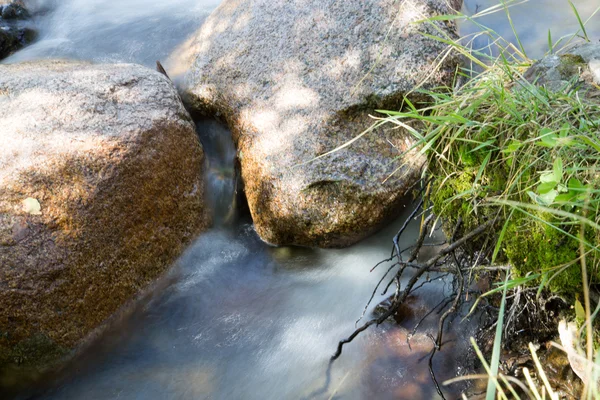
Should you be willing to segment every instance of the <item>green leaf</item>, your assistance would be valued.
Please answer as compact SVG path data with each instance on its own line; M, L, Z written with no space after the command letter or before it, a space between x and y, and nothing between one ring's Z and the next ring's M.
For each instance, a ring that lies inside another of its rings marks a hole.
M575 178L570 178L568 182L568 188L577 190L578 189L582 190L585 188L583 184L577 179Z
M541 138L541 142L537 143L542 146L551 148L556 147L557 143L558 143L558 139L557 135L551 135Z
M553 164L553 170L556 183L557 182L561 182L563 177L563 162L562 160L560 157L556 158Z
M527 193L531 199L532 199L535 204L543 206L547 206L551 205L554 201L558 194L559 193L555 190L550 190L550 191L541 195L537 195L537 194L531 191L527 191Z
M473 186L476 186L477 183L479 183L479 181L491 157L492 153L493 152L488 152L485 158L480 166L477 174L474 181Z
M548 181L550 182L545 182L541 184L537 187L537 193L541 195L542 194L548 193L549 191L554 189L557 185L557 182L553 181Z
M493 145L495 141L493 138L482 143L473 149L472 148L471 152L475 152L483 148Z
M502 334L504 326L504 318L506 303L506 298L508 287L509 274L507 274L503 287L498 319L496 327L489 373L490 377L495 377L498 375L501 351ZM496 393L496 383L495 379L489 379L486 394L486 400L494 400Z
M512 153L516 151L520 148L522 144L520 141L513 139L502 151L502 153L508 154Z
M537 144L541 146L553 148L557 145L558 137L558 136L552 129L548 128L542 128L539 133L539 137L540 141L535 144Z
M432 21L451 21L457 19L465 18L464 16L460 15L448 14L450 15L443 15L430 17L426 19L415 21L415 24L420 23Z
M584 135L577 135L576 138L580 140L584 144L593 148L597 151L600 152L600 143L595 142L595 141L588 137Z
M543 183L547 183L552 182L556 185L557 184L559 180L556 179L554 173L552 172L543 172L540 177L540 182Z
M492 264L494 263L499 252L501 248L506 231L514 211L514 209L511 209L510 213L504 224L499 236L495 247L493 252L492 259Z
M575 301L575 310L576 318L581 321L585 321L586 317L585 311L584 308L581 303L577 298Z
M543 205L548 206L554 203L555 200L558 195L558 191L556 190L551 190L537 197L542 203L539 204Z
M577 197L577 193L573 191L568 191L570 192L559 194L555 199L555 203L567 203L571 202Z
M587 34L585 27L585 23L582 21L580 16L576 8L573 3L569 0L568 1L568 2L572 9L579 23L580 29L583 32L584 38L586 42L590 42L590 40Z
M539 196L535 193L531 191L527 191L527 193L528 195L535 204L540 204Z

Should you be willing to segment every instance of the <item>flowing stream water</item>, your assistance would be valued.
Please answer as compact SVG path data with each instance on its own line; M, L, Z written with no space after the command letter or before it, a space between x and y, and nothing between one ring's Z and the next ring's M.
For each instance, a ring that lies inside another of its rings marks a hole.
M386 265L371 273L370 268L390 254L392 238L407 214L378 234L349 249L327 250L267 246L259 240L247 215L233 212L239 208L235 202L234 148L227 130L214 121L197 121L197 129L206 151L209 164L207 182L215 216L215 227L197 239L164 279L165 283L123 321L112 328L61 372L30 385L6 392L6 397L25 399L296 399L306 398L343 399L429 399L437 397L427 363L433 341L426 335L436 332L437 315L427 318L408 345L407 337L417 322L452 291L447 280L439 279L419 290L401 324L386 324L366 331L347 347L327 378L328 361L339 340L353 332L355 323ZM31 21L41 34L35 43L3 61L8 63L45 58L71 58L107 62L134 62L152 66L156 60L163 60L200 26L218 0L177 0L161 1L139 0L31 0L34 7L46 10ZM433 368L440 381L467 372L470 349L468 337L475 334L477 321L453 319L443 347L433 360ZM417 235L418 224L414 222L404 236L406 248ZM465 9L480 7L484 0L467 1ZM447 389L449 398L457 397L461 387ZM552 6L559 3L553 0L530 1ZM366 317L383 296L377 295ZM505 26L500 17L490 22ZM558 9L547 15L564 16ZM538 48L535 38L527 42Z
M506 8L497 7L495 12L488 13L484 12L502 3L498 0L464 0L462 12L467 15L484 14L470 22L462 23L460 27L461 36L468 36L481 31L479 24L494 31L506 40L519 47L518 36L528 57L538 59L548 52L549 48L548 40L549 35L556 51L567 44L573 34L583 35L576 15L567 0L505 0ZM587 22L586 27L586 32L590 40L597 42L600 38L600 12L596 12L600 6L600 2L596 0L571 0L583 22ZM487 36L480 36L473 42L473 48L482 49L489 45L490 41ZM512 21L512 27L509 21L507 13Z

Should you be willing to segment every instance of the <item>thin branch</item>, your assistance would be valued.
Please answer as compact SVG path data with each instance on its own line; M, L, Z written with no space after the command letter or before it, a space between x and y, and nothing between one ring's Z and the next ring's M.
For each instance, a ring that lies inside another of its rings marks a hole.
M360 317L355 323L356 326L363 318L366 313L367 310L375 296L376 293L381 284L385 278L393 268L399 265L398 263L395 263L390 266L386 272L381 278L374 289ZM390 258L388 261L391 260Z
M422 275L431 270L436 264L440 260L463 245L470 240L482 233L494 224L495 219L491 219L465 235L461 238L440 251L439 253L431 258L425 263L420 266L408 282L401 294L386 312L380 316L368 321L358 328L347 338L340 341L334 354L331 359L336 360L342 354L343 346L348 343L352 342L358 335L372 325L375 324L379 325L392 315L396 313L399 307L405 300ZM408 263L400 263L407 265ZM401 269L405 267L403 265Z
M405 221L403 225L394 237L393 240L393 244L394 246L391 255L390 259L394 257L394 251L396 251L397 257L401 258L401 253L399 248L398 241L403 232L404 232L413 218L417 213L422 206L425 200L421 199L416 207L410 215Z

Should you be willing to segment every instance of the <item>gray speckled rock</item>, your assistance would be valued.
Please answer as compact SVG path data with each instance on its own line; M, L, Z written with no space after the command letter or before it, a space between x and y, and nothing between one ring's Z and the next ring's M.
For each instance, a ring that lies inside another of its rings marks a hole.
M531 82L535 82L540 85L545 85L548 89L557 91L569 88L574 85L580 89L597 91L594 85L600 85L600 44L596 43L586 43L577 46L559 55L552 55L545 57L537 62L525 73L524 77Z
M176 75L192 65L190 70L180 81L184 98L195 111L220 116L229 124L237 145L247 197L257 232L269 243L329 247L349 245L370 234L401 211L404 196L421 173L424 159L414 152L402 157L403 152L414 143L403 130L377 129L347 148L332 155L309 163L314 158L355 137L375 121L369 116L377 107L400 108L402 97L427 78L426 87L451 84L457 59L440 57L447 46L421 35L421 31L436 34L432 27L413 22L434 15L454 12L445 0L292 0L225 0L206 21L195 37L181 48L167 65L167 71ZM448 35L455 35L454 25L440 22L437 26ZM417 101L423 99L413 94L410 99ZM451 5L460 7L460 0Z
M0 66L0 254L0 371L8 364L39 365L55 361L79 344L117 310L166 270L185 245L209 224L204 205L203 152L192 122L171 82L159 73L137 65L96 65L78 62L45 61Z

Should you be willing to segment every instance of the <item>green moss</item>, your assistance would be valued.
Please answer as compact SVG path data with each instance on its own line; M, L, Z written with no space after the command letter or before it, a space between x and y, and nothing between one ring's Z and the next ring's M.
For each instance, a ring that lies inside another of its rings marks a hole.
M508 223L502 247L498 259L513 265L513 272L518 276L523 277L530 273L537 273L548 271L548 278L552 277L548 287L554 292L569 295L578 294L582 286L580 264L572 261L579 257L579 242L543 222L516 212ZM461 233L471 231L491 217L490 213L495 212L495 208L474 206L477 200L491 194L497 194L506 189L506 171L501 168L491 169L489 175L480 179L481 185L474 187L478 166L465 166L454 171L452 176L434 180L430 194L434 213L443 216L445 222L444 227L447 235L451 234L459 219L462 219ZM553 215L540 213L537 217L555 226L560 226L559 221L554 220ZM469 243L472 249L476 250L490 237L483 237ZM589 231L589 242L595 241L598 232ZM493 235L501 230L505 221L499 221ZM560 266L573 263L554 276ZM597 272L590 277L596 281L600 281L600 276ZM577 237L577 231L569 233ZM568 227L560 228L569 231ZM535 282L540 284L541 279Z
M480 199L493 192L502 190L507 182L503 172L499 170L493 174L491 180L487 177L483 177L475 184L479 166L472 166L454 171L452 177L434 179L430 193L434 213L444 217L446 234L451 234L451 230L455 227L459 219L463 220L461 232L467 232L482 224L489 216L491 210L487 208L475 207L476 201L473 199Z
M59 345L46 335L39 333L31 337L18 342L16 345L2 351L0 357L0 365L9 364L22 365L26 366L31 365L46 365L60 359L68 354L68 349ZM8 339L6 332L1 338ZM0 345L0 349L5 346Z
M518 214L509 221L500 254L499 259L512 265L517 276L525 276L529 273L537 273L550 270L549 277L553 275L552 268L570 263L579 256L579 242L542 222ZM473 188L477 169L466 166L463 170L456 171L452 177L434 180L430 198L433 204L433 212L444 217L446 234L450 236L460 217L462 221L461 232L467 232L474 229L488 219L493 209L489 207L474 207L473 197L504 191L506 183L505 172L501 169L497 169L482 181L488 181L478 189ZM552 291L564 294L579 293L581 286L580 264L576 263L559 273L551 280L549 287ZM489 238L483 237L470 243L474 250ZM536 215L557 226L558 222L553 220L551 215ZM502 220L492 234L499 232L502 227ZM469 195L464 197L459 194L471 191ZM592 278L600 279L600 275Z
M569 54L565 54L560 56L560 65L556 68L560 74L562 79L567 80L579 75L581 69L586 66L586 62L582 57L578 55Z
M529 273L538 273L542 271L549 271L549 277L554 276L554 268L569 264L579 256L579 246L578 242L555 229L543 224L524 217L509 220L503 244L503 251L506 258L513 266L513 271L519 276L525 276ZM554 292L565 294L579 293L581 286L581 272L579 263L574 263L555 276L549 283L549 288Z

